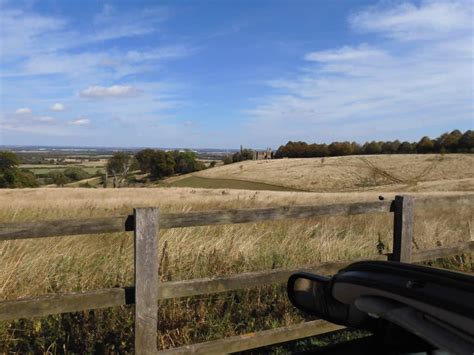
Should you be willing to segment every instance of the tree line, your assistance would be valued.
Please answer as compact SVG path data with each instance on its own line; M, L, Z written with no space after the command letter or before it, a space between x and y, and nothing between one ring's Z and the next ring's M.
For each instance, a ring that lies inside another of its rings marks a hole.
M254 156L254 152L252 149L244 148L246 149L241 149L241 151L237 152L232 155L225 156L223 159L223 162L225 165L237 162L248 160L252 160Z
M329 144L310 144L301 141L295 142L290 141L285 145L279 147L274 156L276 158L295 158L316 157L358 155L383 154L410 154L419 153L423 154L430 153L474 153L474 131L468 130L463 133L458 130L453 130L452 132L443 134L436 139L432 139L427 136L422 137L418 142L398 141L375 141L367 142L361 145L355 142L343 141L345 142L333 142Z
M113 180L113 186L118 187L127 179L130 172L139 170L144 174L148 174L149 178L153 180L159 179L176 174L183 174L201 170L206 168L204 164L197 160L197 155L191 151L168 151L149 149L145 149L138 152L133 156L124 152L116 152L108 160L106 168L107 174L112 176Z
M207 168L202 162L197 160L197 156L194 152L188 151L172 151L168 152L160 150L145 149L138 152L134 155L124 152L116 152L108 159L106 167L106 172L112 179L114 187L119 187L127 180L133 178L131 173L139 171L146 175L153 180L159 179L176 174L183 174L201 170ZM90 174L79 167L70 167L63 169L52 169L39 179L30 171L18 168L21 162L19 157L13 152L7 151L0 151L0 188L9 188L38 187L40 183L53 184L60 186L73 182L83 180L95 176L103 176L104 187L107 180L104 173L99 170L94 174Z

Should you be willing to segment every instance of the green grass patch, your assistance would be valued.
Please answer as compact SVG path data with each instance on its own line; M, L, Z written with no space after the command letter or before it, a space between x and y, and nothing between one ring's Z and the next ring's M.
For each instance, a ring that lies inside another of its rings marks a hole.
M288 187L257 182L248 181L233 179L203 178L205 177L190 176L170 183L163 184L164 186L177 187L205 188L212 189L235 189L258 190L281 191L305 191Z
M45 167L40 165L37 167L31 167L25 168L30 171L37 176L42 176L46 175L51 171L63 171L68 168L73 167L78 167L90 174L93 175L97 172L97 170L105 171L103 167L93 167L87 166L89 167L78 165L56 166L49 166Z

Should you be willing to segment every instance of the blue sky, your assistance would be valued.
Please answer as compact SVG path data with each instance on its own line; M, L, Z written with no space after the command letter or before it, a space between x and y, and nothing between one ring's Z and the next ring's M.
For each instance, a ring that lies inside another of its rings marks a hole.
M309 142L354 141L397 139L416 140L426 134L433 137L455 128L466 130L474 127L474 6L471 0L437 1L257 1L43 1L18 1L0 0L0 65L0 144L107 146L192 147L236 148L241 145L258 148L270 146L276 148L290 140L304 140Z

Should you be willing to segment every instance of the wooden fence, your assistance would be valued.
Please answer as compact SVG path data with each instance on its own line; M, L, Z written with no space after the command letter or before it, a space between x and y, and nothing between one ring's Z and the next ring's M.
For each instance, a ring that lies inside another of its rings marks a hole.
M293 218L298 219L322 216L351 215L392 212L394 217L393 242L393 253L384 255L375 255L369 259L419 262L474 251L474 241L469 241L441 248L412 252L414 204L413 196L397 196L393 201L384 201L358 203L268 208L161 214L158 208L136 208L133 215L116 217L88 219L53 220L37 222L0 224L0 241L21 239L94 234L127 231L134 231L134 253L135 287L118 287L89 291L48 295L0 302L0 321L5 320L43 316L60 313L73 312L131 304L135 304L135 353L140 354L157 353L157 300L217 293L285 282L293 272L303 270L330 275L356 260L323 263L291 269L275 269L268 271L252 272L229 276L160 283L158 276L158 259L159 229L252 222ZM242 351L303 338L341 329L343 327L320 320L295 325L167 350L159 353L217 353ZM473 204L474 195L417 200L417 206L441 206L451 202Z

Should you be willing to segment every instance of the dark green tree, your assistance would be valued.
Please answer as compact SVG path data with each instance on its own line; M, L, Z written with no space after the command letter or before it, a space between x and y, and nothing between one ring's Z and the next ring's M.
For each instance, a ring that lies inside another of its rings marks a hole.
M77 181L86 179L90 177L90 174L88 173L84 170L78 167L69 167L64 170L64 174L69 180L73 181Z
M254 151L251 149L246 149L248 148L244 149L243 149L241 153L242 160L252 160L254 156Z
M459 147L459 143L461 138L462 138L462 134L459 130L455 130L450 133L446 133L441 136L437 139L437 143L436 145L439 150L444 152L453 153L457 151Z
M365 154L379 154L382 152L382 148L379 142L377 142L373 141L369 143L365 143L362 148L362 153Z
M62 187L70 181L65 175L62 171L59 171L55 169L48 172L48 182L56 185Z
M107 173L113 175L113 187L120 187L122 183L126 180L131 164L131 159L130 155L124 152L115 152L109 159L107 163L106 170L107 168Z
M242 156L240 152L237 152L232 155L232 161L233 163L243 161Z
M153 157L155 153L155 150L151 149L145 149L140 151L135 154L135 158L142 173L150 173L151 171L151 166Z
M464 152L474 153L474 131L470 130L467 130L462 136L459 140L458 145L459 143L459 148Z
M414 152L414 147L412 143L405 141L399 145L398 153L403 154L410 154Z
M23 171L19 169L20 160L15 153L8 151L0 151L0 188L7 188L30 187L34 187L38 186L35 176L31 172L27 171Z
M417 154L418 153L431 153L434 151L434 147L435 145L433 140L426 136L424 136L418 143L416 147Z
M395 141L388 141L383 143L381 148L382 150L382 154L396 154L401 143L397 140Z
M0 151L0 173L17 169L17 168L20 163L20 161L16 154L12 152L8 151Z
M150 173L153 178L162 178L174 174L175 162L172 153L159 150L157 150L153 156L151 163L151 169Z
M331 143L328 147L330 155L333 156L342 156L349 155L353 154L353 147L351 143L346 141L347 142L335 142Z
M194 152L190 151L181 152L177 151L173 151L173 156L175 163L175 167L174 169L175 173L183 174L201 170L204 168L203 164L197 160L197 156Z
M226 156L222 159L225 166L226 165L233 163L233 160L231 156L228 155Z

